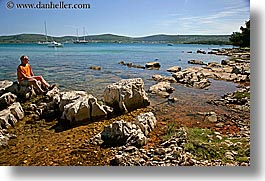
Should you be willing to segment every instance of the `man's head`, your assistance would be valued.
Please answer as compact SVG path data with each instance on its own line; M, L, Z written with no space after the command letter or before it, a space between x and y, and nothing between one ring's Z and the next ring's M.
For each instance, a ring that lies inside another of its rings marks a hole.
M20 58L22 64L27 64L29 59L28 58L26 55L22 55Z

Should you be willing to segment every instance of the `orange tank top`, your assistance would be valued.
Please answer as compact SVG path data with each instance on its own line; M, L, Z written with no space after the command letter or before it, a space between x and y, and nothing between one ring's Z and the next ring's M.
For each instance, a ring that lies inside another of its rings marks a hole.
M31 68L29 64L24 65L26 66L20 65L18 66L17 71L18 82L20 83L21 81L25 79L25 76L31 76Z

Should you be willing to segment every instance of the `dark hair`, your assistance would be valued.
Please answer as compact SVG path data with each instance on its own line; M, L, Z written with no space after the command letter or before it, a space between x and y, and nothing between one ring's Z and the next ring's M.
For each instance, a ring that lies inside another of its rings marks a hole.
M20 57L21 63L23 60L26 56L27 55L23 55Z
M25 55L22 55L20 58L21 61L24 59Z

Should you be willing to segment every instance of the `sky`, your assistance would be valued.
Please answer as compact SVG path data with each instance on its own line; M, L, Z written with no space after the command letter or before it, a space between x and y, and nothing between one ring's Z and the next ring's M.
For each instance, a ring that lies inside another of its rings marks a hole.
M236 31L240 31L239 28L244 25L246 21L250 19L250 0L74 0L0 0L0 21L1 25L0 32L0 36L5 35L10 35L26 33L45 34L45 29L44 22L46 22L47 34L51 36L65 36L69 35L74 36L92 35L104 34L109 33L119 35L134 37L140 37L158 34L179 35L210 35L231 34ZM89 4L91 8L85 9L22 9L16 8L17 4L32 4L36 5L40 3L45 4L52 2L54 5L61 2L65 4ZM15 6L12 8L7 8L11 4Z

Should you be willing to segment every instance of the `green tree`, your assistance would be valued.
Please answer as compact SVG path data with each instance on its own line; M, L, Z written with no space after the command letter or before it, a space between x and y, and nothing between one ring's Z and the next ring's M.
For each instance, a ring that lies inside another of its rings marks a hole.
M241 26L240 29L241 33L239 32L233 32L233 33L230 38L231 39L229 39L232 44L232 45L236 46L245 47L250 47L250 20L249 20L245 22L246 27Z

